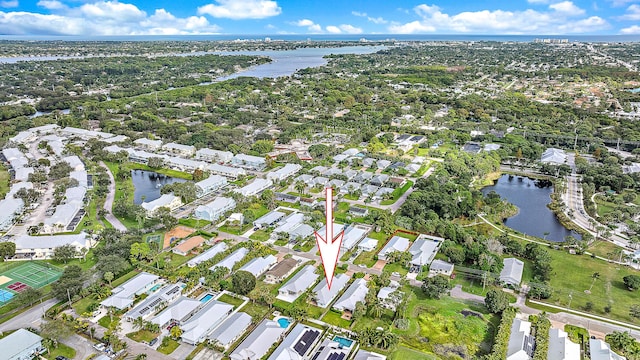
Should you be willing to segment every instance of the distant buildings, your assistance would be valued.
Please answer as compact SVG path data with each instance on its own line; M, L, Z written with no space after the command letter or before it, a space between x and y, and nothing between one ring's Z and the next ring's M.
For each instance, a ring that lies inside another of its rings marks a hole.
M233 153L226 151L221 151L204 148L196 151L196 159L205 161L213 163L219 163L221 164L230 162L233 157Z
M277 170L267 173L266 178L274 182L278 182L286 179L294 175L302 169L302 166L297 164L286 164L285 166Z
M84 250L91 248L91 239L87 233L82 232L78 234L73 234L59 235L55 236L51 235L36 236L22 235L15 237L10 240L16 244L16 253L14 258L19 259L26 259L35 260L50 259L53 255L55 248L65 245L70 245L74 247L79 257L83 248Z
M566 164L568 158L566 152L563 150L555 148L547 148L543 153L540 161L543 163L547 163L551 164L558 165Z
M237 154L232 158L231 163L235 166L252 170L256 170L258 171L263 170L266 166L266 159L263 157L254 156L242 154Z
M132 142L137 146L151 151L156 151L160 149L162 146L162 141L160 140L152 140L144 138L140 138Z
M164 145L163 144L162 149L168 152L184 157L189 158L194 156L196 151L195 147L193 146L186 145L175 143L168 143Z

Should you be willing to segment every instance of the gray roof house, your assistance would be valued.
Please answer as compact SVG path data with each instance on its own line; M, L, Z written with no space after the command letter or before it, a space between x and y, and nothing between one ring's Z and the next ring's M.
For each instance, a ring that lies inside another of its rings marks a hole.
M310 358L310 353L314 346L317 340L321 338L322 332L318 329L307 326L299 323L293 328L279 346L274 351L268 359L269 360L296 360Z
M150 320L153 323L158 325L162 328L167 327L172 321L180 324L194 314L203 304L203 303L198 300L186 297L181 297L165 309Z
M231 315L212 332L209 336L209 340L225 348L226 349L246 331L251 324L252 320L251 316L243 312L238 312Z
M339 299L333 304L332 308L342 311L349 311L351 314L354 311L358 302L365 303L365 298L368 292L367 282L361 278L355 280L347 289Z
M531 324L532 323L515 318L512 324L507 350L507 360L527 360L532 358L535 345L535 341L533 336L531 336Z
M240 247L228 256L218 263L209 268L213 271L216 267L222 267L227 268L230 272L236 263L240 261L249 253L249 249L244 247Z
M25 329L19 329L0 340L0 348L2 351L0 354L0 359L5 360L30 360L34 358L38 358L38 355L44 353L47 349L42 344L43 338Z
M549 336L547 356L547 360L581 360L581 352L580 345L572 342L569 338L567 333L559 329L551 328L549 331Z
M378 259L386 260L386 255L395 251L406 251L409 247L409 240L406 238L398 236L393 236L389 241L380 251L378 255Z
M331 285L329 289L326 278L322 280L314 287L313 291L313 297L315 302L317 306L324 308L328 307L338 294L346 285L351 278L344 273L335 275L333 279Z
M453 272L454 268L454 264L448 263L448 262L436 259L431 262L429 269L429 277L431 277L437 275L441 275L450 276Z
M368 231L364 228L357 226L352 225L345 228L341 249L344 253L352 249L363 239L364 239Z
M626 358L617 354L612 350L610 348L609 344L602 340L598 339L589 339L590 350L591 360L625 360Z
M383 170L390 166L391 165L391 161L382 159L383 160L378 160L376 163L378 169L382 169Z
M439 249L444 240L445 239L437 237L421 234L414 242L408 251L412 254L412 259L411 264L415 266L421 266L428 265L433 260Z
M545 163L549 163L559 165L565 164L567 160L567 155L565 151L560 149L554 148L548 148L542 153L540 162Z
M191 259L187 263L188 267L194 267L201 263L214 258L218 254L226 251L228 247L226 243L220 242L214 246L206 251Z
M254 221L253 223L255 227L263 228L272 226L276 224L278 222L285 217L286 214L278 211L271 211Z
M197 197L202 197L222 188L227 185L227 181L225 177L218 175L212 175L208 177L208 178L198 182L195 184Z
M233 306L232 305L215 300L210 300L206 305L185 323L180 327L183 331L182 338L183 341L189 344L194 345L205 340L209 333L223 322L233 310Z
M288 302L292 302L300 296L305 291L315 283L319 276L315 272L315 267L310 265L306 265L278 290L279 293L277 298Z
M272 255L266 255L268 256L254 258L239 269L239 270L246 271L252 274L257 278L265 272L269 270L277 261L276 257Z
M373 177L370 182L371 184L379 187L384 185L390 178L390 176L386 174L378 174L374 176Z
M141 318L146 319L157 310L167 304L172 302L181 296L184 285L183 283L178 283L174 284L170 284L163 287L155 293L145 299L123 316L128 321L132 321L140 317Z
M254 330L229 356L231 360L258 360L265 356L273 344L277 343L286 330L273 320L264 319Z
M515 258L507 258L503 260L503 265L504 265L499 277L500 281L506 284L511 285L515 287L519 286L521 281L524 267L524 263L522 261Z
M121 285L113 289L110 297L102 301L100 304L105 307L113 307L122 310L131 306L136 295L140 295L148 291L159 282L160 278L159 276L145 272L142 272Z

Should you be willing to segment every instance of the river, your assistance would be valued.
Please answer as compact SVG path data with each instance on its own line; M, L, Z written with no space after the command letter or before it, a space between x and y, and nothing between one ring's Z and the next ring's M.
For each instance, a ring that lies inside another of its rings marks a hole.
M519 208L518 214L505 220L504 224L509 227L522 233L555 242L562 242L566 236L571 235L579 239L582 237L578 234L565 228L558 220L555 215L547 206L551 201L550 197L553 192L553 187L549 184L528 178L508 175L502 175L494 185L483 188L481 193L485 194L494 191L502 197Z

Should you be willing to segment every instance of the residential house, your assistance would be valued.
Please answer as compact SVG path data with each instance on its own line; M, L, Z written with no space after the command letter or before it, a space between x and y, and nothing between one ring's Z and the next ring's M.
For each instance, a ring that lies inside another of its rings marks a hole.
M195 236L185 240L184 240L172 249L172 252L179 255L186 256L194 249L201 246L207 240L201 236Z
M212 222L216 221L218 219L228 211L234 210L236 203L233 198L221 197L216 197L213 201L206 204L198 206L195 211L195 218L205 220Z
M376 163L377 160L373 158L368 157L363 159L362 162L363 167L370 168L373 166L377 166Z
M82 252L88 250L91 246L91 239L84 231L78 234L74 234L51 236L52 235L40 236L19 235L9 240L15 243L16 246L15 259L26 259L37 260L50 259L53 255L55 248L65 245L70 245L74 247L80 258Z
M373 251L377 248L378 242L378 240L367 237L361 241L358 245L358 250L368 252Z
M118 310L123 310L132 306L136 296L143 294L147 292L160 282L160 277L156 275L145 272L141 272L141 273L119 286L113 289L111 296L100 303L104 308L112 307Z
M137 147L146 149L151 151L155 151L160 149L162 146L162 141L160 140L152 140L145 138L141 138L139 139L133 141L133 142Z
M378 174L374 176L373 176L370 182L371 184L372 185L380 187L384 185L390 178L390 176L386 174Z
M201 301L183 296L178 299L174 302L170 304L167 308L151 319L151 323L157 324L162 330L172 324L180 325L198 311L198 310L203 304Z
M0 348L2 351L0 354L0 359L5 360L30 360L36 358L38 358L47 351L43 344L43 338L25 329L21 328L0 339Z
M322 279L314 288L312 292L312 296L314 301L316 305L322 308L328 307L338 294L346 285L349 281L350 277L343 273L334 276L331 283L331 287L329 288L326 278Z
M589 339L590 356L591 360L625 360L626 358L617 354L611 349L609 344L602 340L598 339Z
M383 170L387 168L391 165L391 161L382 159L383 160L378 160L376 163L377 168Z
M84 199L87 189L84 187L74 187L72 188L68 188L65 192L65 200L63 204L57 206L53 215L44 220L43 232L46 233L65 232L74 231L79 223L82 216L81 211L84 205Z
M66 162L72 169L72 171L85 171L85 166L81 159L78 156L74 155L72 156L68 156L61 159L62 162Z
M378 292L377 297L378 301L386 308L395 311L397 304L398 306L397 300L401 297L393 293L402 293L399 289L400 286L398 282L392 280L388 286L380 288Z
M358 350L353 359L354 360L386 360L387 358L386 356L372 352L360 349L361 350Z
M218 175L210 175L208 178L198 182L195 184L196 188L196 194L198 198L208 195L220 189L221 189L227 185L227 180L225 177Z
M265 190L271 187L273 184L272 180L258 178L251 183L241 188L232 190L237 193L238 193L244 197L248 197L255 196L261 193Z
M285 332L285 328L283 328L276 322L265 318L254 330L229 356L231 360L260 360L267 354L269 350L275 343L279 342L282 336Z
M559 329L551 328L549 331L549 335L547 356L547 360L581 360L581 352L580 345L572 342L569 338L567 333Z
M556 165L561 165L566 163L568 157L565 151L560 149L554 148L547 148L543 153L540 161L543 163L548 163Z
M281 201L294 204L300 201L300 197L295 195L292 195L284 193L277 192L275 195L276 201Z
M348 182L342 186L339 191L339 192L343 194L347 194L356 193L357 191L361 191L362 185L358 183L354 182Z
M365 183L369 183L372 178L373 178L374 174L364 171L366 172L360 172L351 180L354 182L361 183L361 184Z
M233 311L233 305L215 300L209 300L203 307L181 326L183 332L181 337L184 342L191 345L195 345L205 340L209 334L225 320Z
M326 187L330 187L334 189L339 189L344 186L344 185L346 182L342 180L338 179L332 179L327 183Z
M162 146L162 150L187 158L194 157L196 150L194 146L186 145L175 143L167 143Z
M333 167L331 168L329 168L322 173L321 175L325 177L332 177L339 176L343 174L341 169Z
M316 282L319 276L315 272L315 267L310 265L306 265L278 290L278 294L277 298L290 303L299 297L299 296Z
M115 135L105 132L93 131L80 128L66 127L59 131L60 133L69 138L73 137L77 137L84 140L87 140L95 138L100 139L104 139L109 138Z
M108 144L112 144L124 142L128 140L129 138L128 136L122 135L118 135L104 139L101 139L101 141L106 143Z
M234 166L260 171L266 167L266 159L263 157L254 156L243 154L237 154L232 158L231 162Z
M302 174L295 178L295 182L302 182L307 186L313 186L314 184L314 178L312 175L306 174Z
M353 249L360 241L364 239L370 229L359 225L352 224L352 225L346 227L344 232L344 236L342 242L341 250L342 254L343 254Z
M333 304L332 308L343 312L343 318L346 314L349 319L356 308L358 302L365 304L365 298L368 292L367 281L361 278L355 280L347 289L339 299Z
M0 208L2 211L0 214L0 231L5 231L9 229L13 224L17 217L23 212L24 208L24 203L23 199L15 198L12 196L7 196L2 200L0 202Z
M246 176L246 171L244 169L216 164L210 164L205 167L210 173L236 179L242 176Z
M429 272L428 276L431 277L438 275L451 276L453 272L454 268L454 264L448 263L448 262L436 259L432 261L429 268Z
M278 182L286 179L294 175L302 169L302 166L297 164L286 164L285 166L277 170L272 171L266 174L266 178L274 182Z
M290 275L298 265L298 261L292 258L285 258L277 264L270 270L265 273L265 277L264 282L268 284L275 284L282 281Z
M315 346L316 342L321 338L322 332L321 330L298 323L289 333L279 346L274 351L268 359L269 360L297 360L310 358L311 351Z
M346 177L348 181L350 181L358 175L358 171L354 170L347 170L343 172L343 176L345 176Z
M413 243L409 250L412 256L411 264L414 266L421 267L429 264L433 260L444 240L445 239L437 237L421 234Z
M227 250L228 246L225 242L219 242L211 248L199 255L193 258L187 262L188 267L194 267L201 263L214 258L218 254L223 252Z
M277 263L277 258L272 255L266 255L268 256L254 258L239 269L239 271L246 271L252 274L257 278L272 267L273 265Z
M272 211L255 220L253 223L256 228L266 228L270 227L274 225L284 218L286 214L279 211Z
M315 353L312 358L316 360L328 360L347 359L347 357L351 351L351 347L345 347L343 343L340 343L331 339L332 338L326 338L323 342L319 344Z
M522 261L515 258L505 258L503 261L503 265L504 265L499 278L501 282L505 284L510 285L516 288L519 287L522 277L524 267L524 263Z
M398 236L393 236L389 241L380 251L377 257L382 260L386 260L386 256L391 253L396 251L401 252L406 251L409 247L409 240L406 238Z
M176 196L172 193L171 193L161 195L158 199L148 202L143 202L141 205L146 211L148 217L154 216L157 211L161 208L165 207L170 210L174 210L180 207L182 204L181 198Z
M228 256L218 263L209 268L212 272L215 268L220 267L226 268L230 271L233 269L234 265L240 261L249 253L249 249L245 248L246 247L241 247L236 250Z
M512 324L511 331L507 348L507 360L528 360L532 359L535 347L535 341L533 336L531 336L531 323L520 319L515 318Z
M313 229L310 225L304 224L304 219L305 215L302 213L293 213L286 217L282 220L278 222L277 227L273 230L271 234L272 238L277 238L281 233L285 233L289 235L289 239L292 240L309 236L313 235Z
M138 318L146 319L160 309L171 303L180 297L185 284L181 283L177 283L164 286L159 290L145 299L124 315L124 320L131 322Z
M213 163L219 163L221 164L230 162L233 157L232 153L228 151L224 151L214 150L206 148L203 148L196 151L196 159L205 161Z
M328 170L328 168L323 166L317 166L308 171L311 173L315 173L316 175L320 175L324 173L324 172Z
M165 164L171 169L183 172L192 172L198 169L204 170L208 164L203 162L190 159L186 159L181 157L177 157L173 156L174 157L165 157Z
M367 208L362 208L354 206L350 206L352 207L349 207L349 214L358 217L366 217L369 213L369 209Z
M226 349L245 333L250 326L252 322L251 316L243 312L238 312L231 315L214 330L208 337L211 342Z

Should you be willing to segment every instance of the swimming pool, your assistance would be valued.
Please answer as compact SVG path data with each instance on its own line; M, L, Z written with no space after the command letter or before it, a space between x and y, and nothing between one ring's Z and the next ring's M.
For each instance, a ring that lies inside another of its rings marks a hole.
M212 299L215 296L211 294L207 294L201 298L200 301L200 302L205 303Z
M348 348L350 348L353 344L353 340L348 339L343 337L337 336L336 335L333 339L333 340L341 345L341 347Z
M288 328L291 323L291 322L288 318L282 317L277 320L277 321L281 328Z
M159 289L162 285L163 284L158 284L154 286L149 290L149 293L152 293Z

